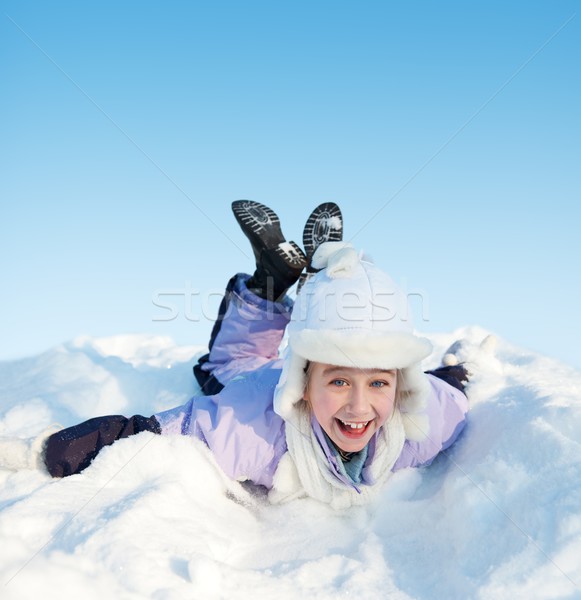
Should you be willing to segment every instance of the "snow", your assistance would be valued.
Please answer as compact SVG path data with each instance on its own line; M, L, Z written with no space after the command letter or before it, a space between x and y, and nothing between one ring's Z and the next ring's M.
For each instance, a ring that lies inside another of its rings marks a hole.
M328 229L339 230L343 229L342 228L342 221L340 217L334 216L330 216L332 217L329 217L324 221Z
M473 353L470 423L458 443L426 469L397 472L386 486L377 504L340 513L309 499L275 507L223 476L202 444L188 438L156 436L146 433L121 441L103 451L84 473L57 481L35 469L15 472L0 469L0 596L3 600L95 598L175 600L186 598L211 599L379 599L518 599L581 598L581 373L558 362L499 340L495 355ZM151 336L117 336L102 339L80 338L35 357L0 363L0 435L30 437L56 422L66 426L101 414L149 414L185 402L196 390L191 368L202 347L176 347L170 339ZM437 349L426 368L435 366L446 347L460 336L476 344L488 333L475 326L449 333L429 336Z

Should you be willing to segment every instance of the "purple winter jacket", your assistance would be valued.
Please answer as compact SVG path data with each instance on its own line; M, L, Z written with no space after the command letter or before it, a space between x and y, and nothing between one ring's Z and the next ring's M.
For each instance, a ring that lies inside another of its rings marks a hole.
M274 392L281 373L282 361L278 357L278 349L290 316L292 304L288 299L283 303L273 304L254 295L244 286L248 276L241 275L237 278L227 312L212 346L209 360L204 366L225 388L214 396L196 396L183 405L155 415L161 427L161 434L191 435L205 442L213 453L218 464L230 478L241 481L248 481L271 488L274 474L281 458L286 451L285 422L273 409ZM429 439L421 442L407 441L392 470L428 465L440 451L450 446L457 438L464 426L468 403L463 393L434 376L428 375L431 387L427 410L430 424ZM328 459L330 470L347 485L354 485L344 479L335 463L335 454L326 446L325 436L317 435ZM367 460L373 460L372 452Z

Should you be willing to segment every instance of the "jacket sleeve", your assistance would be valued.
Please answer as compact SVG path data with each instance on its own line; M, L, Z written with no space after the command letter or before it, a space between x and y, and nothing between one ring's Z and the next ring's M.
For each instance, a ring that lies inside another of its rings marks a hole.
M403 450L393 468L394 471L408 467L416 467L429 465L440 452L450 447L456 440L466 425L466 416L468 409L468 401L465 394L436 376L426 375L429 380L431 389L426 412L429 420L429 432L427 438L419 443L406 440Z
M237 274L229 283L210 342L210 352L201 359L193 369L204 392L212 394L219 392L222 387L239 374L255 370L278 357L278 349L291 315L292 302L288 297L279 303L270 302L255 295L247 289L246 282L249 276L244 274ZM203 385L210 377L215 385Z
M117 440L146 431L158 434L162 432L155 417L144 417L140 415L136 415L129 418L119 415L110 415L91 419L77 425L63 429L49 436L45 444L43 456L44 462L50 475L54 477L63 477L79 473L89 466L92 461L103 447L113 444Z
M239 481L248 481L270 488L277 465L286 448L284 421L273 411L272 398L280 374L279 370L266 367L237 377L226 386L218 395L194 397L184 405L155 415L163 435L186 435L202 440L211 451L218 465L230 478Z

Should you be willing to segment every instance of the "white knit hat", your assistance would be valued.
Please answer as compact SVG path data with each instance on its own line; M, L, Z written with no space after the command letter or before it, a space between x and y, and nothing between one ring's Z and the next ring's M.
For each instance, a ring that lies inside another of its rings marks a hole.
M351 245L343 242L326 242L319 247L313 258L313 267L323 269L308 280L297 295L290 324L287 328L288 344L282 374L275 393L274 409L285 421L296 422L297 403L302 400L305 386L305 367L308 361L365 369L372 368L400 370L401 375L397 383L401 400L399 409L402 414L406 438L417 442L428 435L428 420L424 413L429 384L420 367L420 361L430 354L432 347L429 340L415 336L406 296L390 277L370 262L363 259Z

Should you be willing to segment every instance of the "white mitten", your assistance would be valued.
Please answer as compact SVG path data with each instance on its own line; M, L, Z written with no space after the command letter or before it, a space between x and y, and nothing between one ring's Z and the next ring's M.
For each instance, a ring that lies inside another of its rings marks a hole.
M0 437L0 468L16 471L24 469L45 469L44 464L43 455L45 442L49 436L63 428L59 425L51 425L45 429L35 437L25 439L16 437Z
M453 366L462 363L472 365L479 362L483 359L485 360L494 358L497 342L497 338L494 334L489 334L478 344L472 343L465 339L458 340L451 345L446 351L443 356L442 361L442 366Z
M502 373L502 365L496 356L496 347L498 340L494 334L487 335L480 343L464 340L459 340L453 343L444 354L442 358L442 365L446 367L448 366L461 365L465 369L471 384L486 374L498 373Z

